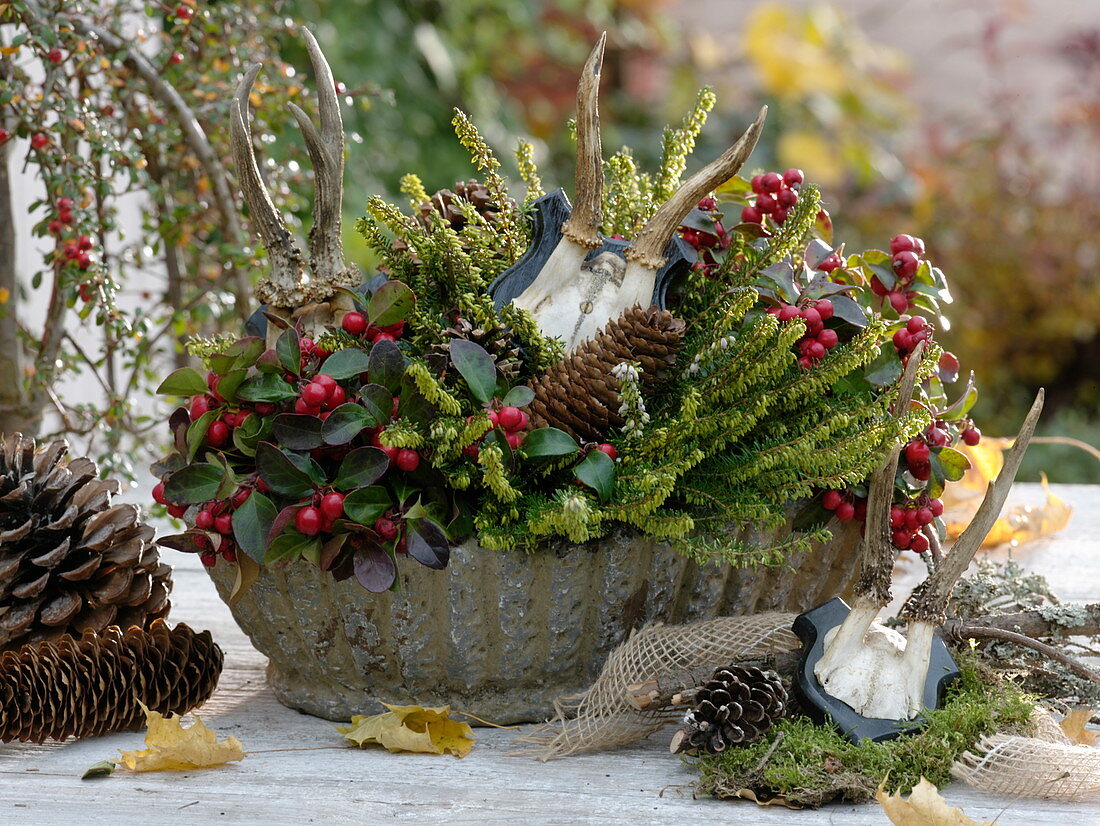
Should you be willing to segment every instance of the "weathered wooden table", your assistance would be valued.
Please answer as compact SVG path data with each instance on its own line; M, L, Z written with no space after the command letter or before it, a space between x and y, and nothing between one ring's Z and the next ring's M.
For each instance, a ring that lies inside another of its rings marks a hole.
M237 628L195 558L167 552L176 566L173 619L211 630L227 655L219 689L200 715L219 735L236 734L250 754L243 762L214 770L133 775L122 771L102 780L80 781L82 771L97 761L117 757L117 749L141 748L142 734L133 733L62 744L0 746L0 824L210 824L355 824L391 822L441 823L634 824L741 821L758 824L886 824L887 820L878 805L833 805L815 812L756 807L754 803L692 799L693 772L667 753L667 736L657 735L639 746L542 763L509 755L516 732L477 728L475 748L466 759L429 755L393 755L379 749L342 748L340 736L324 721L281 707L265 684L264 659ZM1020 563L1047 576L1058 595L1067 600L1100 600L1100 486L1066 486L1054 490L1076 508L1069 528L1057 536L1015 551ZM998 826L1038 826L1042 824L1100 824L1100 800L1079 805L997 797L954 783L944 795L978 821L997 819ZM1038 485L1019 485L1009 502L1041 500Z

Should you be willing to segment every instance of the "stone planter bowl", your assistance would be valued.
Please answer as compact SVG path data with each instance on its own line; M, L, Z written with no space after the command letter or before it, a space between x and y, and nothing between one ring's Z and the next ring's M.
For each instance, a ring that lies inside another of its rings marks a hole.
M405 559L399 566L400 591L370 595L353 580L338 582L307 563L264 569L253 587L231 610L237 622L270 663L268 673L275 695L284 704L333 721L384 710L379 704L449 705L499 724L544 720L552 713L555 698L582 690L596 677L609 653L636 628L652 622L675 623L771 610L801 612L844 593L855 580L858 532L837 529L830 544L791 558L787 567L749 570L722 565L699 566L652 538L626 533L581 545L552 541L534 553L487 551L473 539L453 549L448 569L436 572ZM236 576L233 566L220 563L210 573L225 600Z

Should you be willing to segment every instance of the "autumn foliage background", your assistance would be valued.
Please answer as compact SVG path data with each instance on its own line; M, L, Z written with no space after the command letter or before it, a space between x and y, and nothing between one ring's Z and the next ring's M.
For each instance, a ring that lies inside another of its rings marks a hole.
M349 136L345 205L346 250L368 271L374 263L352 227L369 193L395 197L401 175L415 169L431 191L475 174L449 126L453 106L467 111L502 158L510 158L518 135L533 139L546 186L570 185L573 148L566 123L572 112L576 72L600 30L610 32L602 97L605 156L626 143L649 165L660 154L662 125L680 120L702 84L714 85L719 101L696 155L714 157L763 101L771 107L767 129L750 165L761 168L801 167L822 189L836 223L836 237L854 249L880 247L900 231L920 236L957 291L951 330L938 336L976 371L982 395L974 417L989 435L1008 433L1039 385L1047 387L1047 411L1039 433L1076 437L1100 446L1100 240L1100 20L1071 1L1000 0L931 11L925 3L861 0L844 6L752 0L545 0L487 0L477 3L292 0L270 3L28 2L0 2L1 124L13 136L1 146L13 176L0 195L28 231L17 243L52 250L47 214L64 169L37 166L28 131L18 129L19 90L11 84L12 61L44 61L50 26L40 31L42 55L19 51L20 9L37 10L56 26L96 14L123 33L141 30L149 59L195 111L231 176L224 129L228 97L242 66L259 56L269 61L268 85L254 102L264 144L283 172L270 168L280 206L300 221L309 219L309 168L283 103L309 90L304 53L292 23L305 20L317 34L346 96L345 123ZM179 344L189 336L240 325L239 277L257 278L256 251L247 236L234 237L207 194L212 183L163 104L120 68L120 85L97 92L148 105L119 107L145 141L128 146L127 189L146 199L136 226L95 264L102 293L90 312L80 297L79 278L63 280L65 338L49 362L35 361L44 335L34 299L51 285L37 286L31 269L0 280L0 319L27 348L24 381L65 388L79 371L106 399L58 418L56 404L40 393L17 418L0 411L5 427L76 436L119 467L141 467L163 420L142 403L164 366L184 359ZM1100 463L1083 452L1056 445L1035 445L1020 478L1035 479L1042 468L1056 481L1100 482ZM125 66L125 53L106 51L104 73ZM50 126L62 145L75 118L72 114ZM115 214L102 211L104 239L119 233ZM114 108L83 124L113 130ZM86 169L89 189L103 185Z

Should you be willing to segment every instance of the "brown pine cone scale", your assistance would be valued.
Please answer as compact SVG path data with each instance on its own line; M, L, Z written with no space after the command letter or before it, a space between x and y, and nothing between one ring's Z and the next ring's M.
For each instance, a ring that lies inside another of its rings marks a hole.
M124 632L114 625L101 632L86 631L80 639L66 635L57 641L26 645L0 654L0 742L18 741L41 743L48 739L82 738L141 728L147 719L141 705L163 714L183 714L205 702L213 693L221 673L224 656L207 631L197 633L182 623L170 630L164 620L157 619L147 631L135 626Z
M786 710L787 692L777 672L753 666L732 665L717 670L712 677L696 694L694 709L685 716L684 736L678 749L715 754L725 751L732 746L748 744L762 738L774 722L782 717Z

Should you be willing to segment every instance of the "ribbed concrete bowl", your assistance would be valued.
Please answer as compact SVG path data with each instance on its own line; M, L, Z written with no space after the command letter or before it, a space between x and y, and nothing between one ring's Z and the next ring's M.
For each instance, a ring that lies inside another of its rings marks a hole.
M434 571L404 559L400 567L400 591L372 596L353 580L338 582L306 563L264 569L255 585L231 610L238 624L270 662L268 674L276 696L286 705L332 720L381 711L380 702L434 706L446 704L500 724L542 720L552 713L555 697L581 690L594 679L611 650L626 639L631 630L652 622L679 623L719 616L777 610L802 612L847 591L855 576L855 534L838 531L830 544L790 559L787 567L751 571L716 565L702 567L652 539L626 533L588 544L550 543L533 553L489 551L472 540L453 550L447 570ZM223 599L229 595L236 571L221 562L210 572Z

